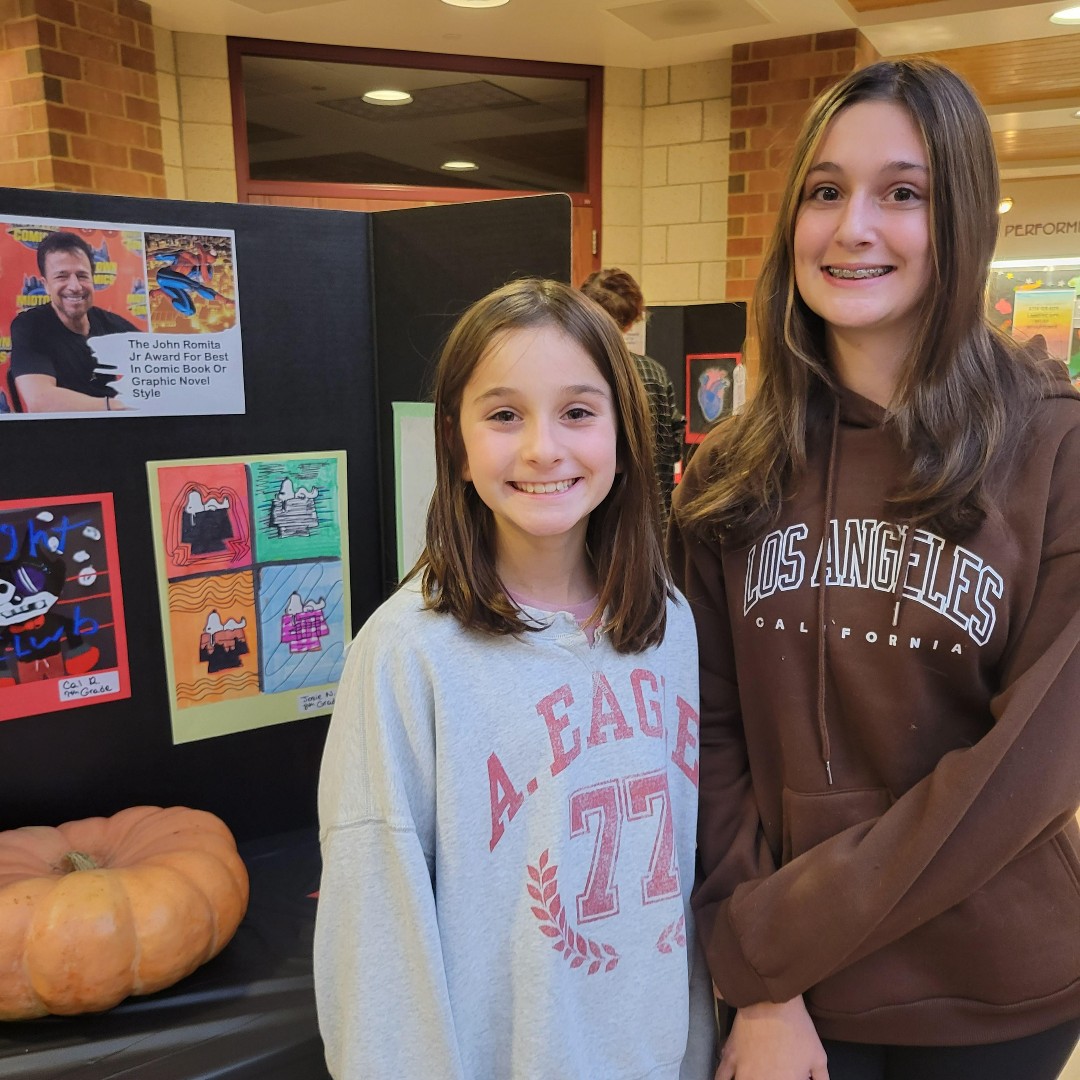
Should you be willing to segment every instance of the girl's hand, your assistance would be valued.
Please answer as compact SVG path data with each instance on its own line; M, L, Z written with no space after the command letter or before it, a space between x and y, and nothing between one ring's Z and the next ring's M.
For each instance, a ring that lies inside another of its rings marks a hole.
M828 1080L825 1052L801 997L779 1004L766 1002L738 1009L731 1031L723 1047L720 1064L714 1080Z

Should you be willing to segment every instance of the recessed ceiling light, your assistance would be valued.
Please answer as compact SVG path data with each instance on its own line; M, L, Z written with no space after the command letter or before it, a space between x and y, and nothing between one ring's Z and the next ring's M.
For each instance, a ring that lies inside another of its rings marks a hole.
M443 163L439 168L449 171L471 171L478 170L478 165L474 162L462 160L452 160Z
M999 214L1004 214L1008 212L1013 208L1014 202L1011 196L1003 196L999 202L998 211Z
M443 0L443 2L452 6L467 8L491 8L505 5L510 0Z
M1059 10L1050 16L1050 22L1061 25L1075 25L1080 24L1080 6L1074 6Z
M363 94L362 98L364 102L374 105L387 106L405 105L414 101L411 95L404 91L388 89L379 89L369 91Z

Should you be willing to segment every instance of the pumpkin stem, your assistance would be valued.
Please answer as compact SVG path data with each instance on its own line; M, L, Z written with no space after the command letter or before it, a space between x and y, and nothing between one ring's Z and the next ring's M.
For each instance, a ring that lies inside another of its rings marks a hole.
M88 854L76 851L72 851L65 854L61 860L60 867L66 873L85 870L91 870L99 868L99 864Z

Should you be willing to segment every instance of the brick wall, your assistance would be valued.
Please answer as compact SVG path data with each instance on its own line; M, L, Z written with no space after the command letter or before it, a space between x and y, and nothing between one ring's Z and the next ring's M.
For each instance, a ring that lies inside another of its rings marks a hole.
M763 252L774 225L794 141L809 105L821 91L878 56L873 48L858 30L845 30L734 46L732 65L730 159L727 234L727 300L749 300L761 268Z
M153 32L149 5L141 0L0 0L0 185L143 196L163 196L165 191Z
M605 70L602 261L605 266L622 266L639 279L649 305L724 300L725 282L730 62L720 60L639 71L611 68Z

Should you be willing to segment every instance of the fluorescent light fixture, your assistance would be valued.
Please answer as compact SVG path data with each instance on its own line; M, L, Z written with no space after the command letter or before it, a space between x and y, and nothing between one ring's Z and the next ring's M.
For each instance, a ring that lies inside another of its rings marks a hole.
M1073 118L1080 120L1080 109L1077 109L1073 114Z
M465 8L491 8L505 5L510 0L443 0L443 2L451 6L455 6Z
M388 106L406 105L413 101L412 95L404 91L389 89L376 89L364 93L362 97L363 101L371 105Z
M1080 6L1074 6L1059 10L1050 16L1050 21L1055 24L1064 25L1080 25Z
M1004 214L1008 212L1013 208L1014 202L1011 196L1003 196L999 202L998 211L999 214Z
M450 160L442 164L440 168L447 171L474 171L479 169L478 165L474 162L462 160Z

